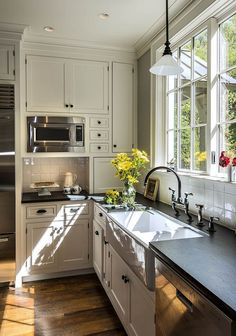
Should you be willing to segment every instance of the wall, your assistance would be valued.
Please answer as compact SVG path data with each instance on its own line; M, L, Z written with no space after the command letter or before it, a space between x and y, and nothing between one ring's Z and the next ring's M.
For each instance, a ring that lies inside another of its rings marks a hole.
M63 190L64 174L67 172L71 172L77 175L77 179L76 184L78 184L85 190L89 191L89 182L88 178L89 166L89 160L86 156L82 158L27 158L23 159L23 192L30 192L35 191L29 185L34 182L52 181L57 182L60 186L60 188L52 189L53 190Z
M181 174L182 190L182 197L184 196L184 192L192 192L194 196L189 196L190 212L197 214L197 210L195 206L196 203L204 205L203 217L209 220L209 216L216 216L220 218L220 224L236 231L236 183L232 183L220 181L215 181L204 178L197 177L183 176ZM175 176L170 173L163 173L152 174L160 179L160 185L158 199L165 203L170 204L171 194L168 188L170 187L177 190L177 184Z
M150 49L138 60L138 103L137 101L138 109L138 148L144 150L148 153L150 153L150 74L149 70L150 66Z

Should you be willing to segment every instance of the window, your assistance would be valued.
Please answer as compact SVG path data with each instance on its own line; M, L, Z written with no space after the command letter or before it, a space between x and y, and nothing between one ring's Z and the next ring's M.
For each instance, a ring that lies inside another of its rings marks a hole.
M220 100L218 118L218 143L219 151L225 150L228 156L234 157L236 153L236 79L236 14L220 24L219 29L219 94Z
M180 63L184 71L180 76L173 76L168 78L167 83L167 162L174 162L178 169L183 171L202 172L206 172L207 167L206 162L206 152L207 108L208 91L207 84L207 45L207 28L183 43L173 54L173 55Z

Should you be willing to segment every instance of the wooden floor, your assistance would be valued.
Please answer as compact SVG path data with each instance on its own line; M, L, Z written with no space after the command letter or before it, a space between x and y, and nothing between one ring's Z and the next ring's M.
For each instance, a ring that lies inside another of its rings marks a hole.
M73 277L40 281L26 284L23 288L14 290L14 288L0 288L0 336L75 336L83 336L87 335L98 336L127 336L96 275L92 274Z

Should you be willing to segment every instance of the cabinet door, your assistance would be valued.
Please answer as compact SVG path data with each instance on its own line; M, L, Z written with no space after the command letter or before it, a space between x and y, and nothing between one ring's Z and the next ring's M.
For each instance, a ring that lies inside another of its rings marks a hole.
M129 281L130 289L130 297L129 314L129 318L128 327L130 332L130 336L141 336L146 335L151 336L155 336L155 311L154 296L154 292L149 292L135 275L131 274L129 275L130 283Z
M72 224L72 220L70 225L61 226L60 231L57 233L62 237L59 241L58 247L59 267L60 270L71 270L83 267L89 262L89 223L87 219L78 219Z
M70 110L81 113L98 114L106 114L109 112L108 101L108 63L103 62L85 61L75 61L71 63L71 71L70 75L71 79L70 94L71 94L70 103L73 106Z
M56 252L55 239L56 229L50 225L51 221L49 222L27 224L27 236L26 240L27 248L27 267L29 272L36 273L40 273L43 271L52 271L56 270Z
M4 45L0 45L0 79L7 80L13 80L15 79L14 68L14 46Z
M113 152L130 152L133 146L133 114L134 105L133 107L134 93L134 83L133 64L113 63Z
M32 111L59 112L69 112L69 102L68 91L66 85L67 78L68 72L68 67L65 59L49 57L31 56L27 56L27 111ZM68 104L68 107L65 106Z
M111 246L110 248L110 261L111 265L110 284L110 290L111 298L114 307L120 319L123 323L127 323L128 316L129 294L129 285L128 272L128 268L125 263L115 251Z
M123 186L123 184L118 177L115 176L116 172L114 167L111 164L111 162L112 158L106 158L100 157L102 158L94 158L94 166L93 191L95 193L104 193L109 189L117 189L122 190Z
M101 226L94 220L93 223L93 262L94 268L100 280L102 280L103 272L103 230Z

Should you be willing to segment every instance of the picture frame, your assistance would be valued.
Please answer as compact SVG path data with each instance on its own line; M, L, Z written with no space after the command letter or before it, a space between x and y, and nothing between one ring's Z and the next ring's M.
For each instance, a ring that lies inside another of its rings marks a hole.
M145 190L144 194L144 198L145 197L154 201L156 200L159 186L159 179L157 178L148 178L148 179Z

